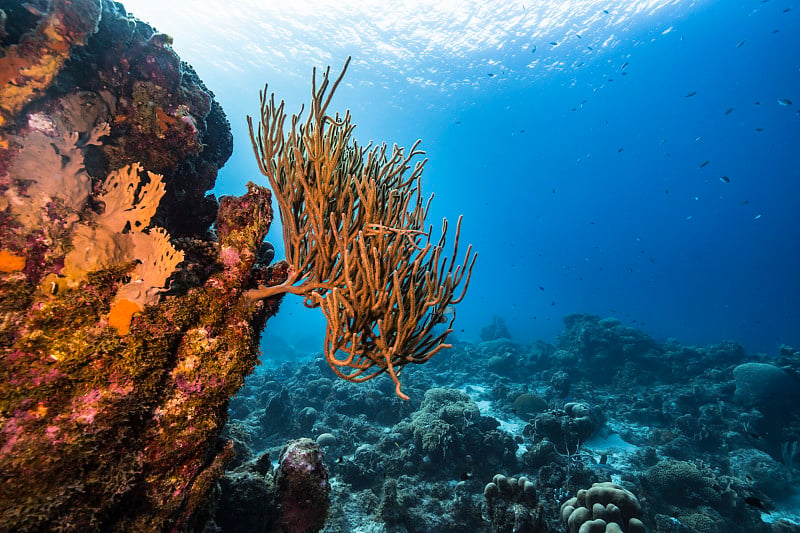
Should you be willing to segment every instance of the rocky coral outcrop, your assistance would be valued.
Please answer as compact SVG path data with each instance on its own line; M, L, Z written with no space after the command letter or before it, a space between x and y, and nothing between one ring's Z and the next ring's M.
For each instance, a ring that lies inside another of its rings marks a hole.
M265 453L227 473L220 478L216 492L205 512L208 518L205 523L196 525L195 530L212 531L239 531L251 533L288 532L312 532L320 530L328 514L330 488L327 469L322 461L322 455L317 445L309 439L297 439L287 444L281 452L275 469L271 464L269 454Z
M287 273L257 263L257 255L272 219L269 190L251 184L246 196L217 200L208 195L219 168L231 153L231 138L225 114L188 65L181 63L167 37L129 16L119 3L95 0L56 0L3 11L3 50L0 59L0 413L0 524L12 531L73 530L153 531L189 527L232 455L234 445L218 443L229 399L256 365L259 334L267 317L276 311L277 300L254 304L242 295L257 284L281 283ZM216 238L208 229L216 221Z

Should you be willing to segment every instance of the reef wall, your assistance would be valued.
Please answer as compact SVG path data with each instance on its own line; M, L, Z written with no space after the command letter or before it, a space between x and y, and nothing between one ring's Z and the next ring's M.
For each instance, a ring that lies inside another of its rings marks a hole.
M257 363L258 336L268 316L275 312L279 297L254 303L243 295L250 288L282 282L287 274L259 263L259 250L272 219L269 190L250 184L244 197L216 199L208 193L233 147L229 126L221 108L193 71L170 48L170 38L128 15L120 4L103 0L37 0L25 4L0 0L0 371L0 529L17 531L104 530L150 531L191 528L196 510L202 507L233 448L217 445L230 399Z

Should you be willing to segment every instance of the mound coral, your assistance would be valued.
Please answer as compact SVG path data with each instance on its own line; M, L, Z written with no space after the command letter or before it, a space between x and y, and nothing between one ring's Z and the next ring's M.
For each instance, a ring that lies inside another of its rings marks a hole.
M634 494L620 486L610 482L593 483L592 488L579 490L576 496L566 501L561 507L561 517L569 533L644 533L645 528L641 520L642 514L641 505Z
M492 525L492 533L499 533L512 532L517 533L547 533L547 527L543 518L543 505L539 502L535 484L524 477L510 478L498 473L484 488L484 495L486 502L485 513Z
M393 431L410 436L413 441L409 448L415 462L430 470L431 476L453 478L470 471L476 477L487 477L501 468L515 468L517 444L507 433L498 430L499 422L494 418L481 415L478 405L464 392L452 389L434 388L426 391L419 409L412 414L410 421L402 421L394 426Z

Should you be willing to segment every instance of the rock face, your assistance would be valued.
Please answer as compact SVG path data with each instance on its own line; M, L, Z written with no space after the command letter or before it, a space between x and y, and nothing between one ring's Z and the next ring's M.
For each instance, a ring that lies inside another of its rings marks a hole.
M190 528L233 449L217 443L230 399L256 364L258 337L267 317L276 311L277 299L253 303L242 295L248 288L282 282L287 274L257 262L257 253L272 220L269 190L250 184L246 196L216 200L208 194L219 168L231 154L231 137L225 114L188 65L182 63L169 45L171 39L127 15L120 4L103 0L34 1L26 7L1 2L0 105L0 519L3 529L17 531L67 530L148 531ZM208 230L216 219L217 236Z

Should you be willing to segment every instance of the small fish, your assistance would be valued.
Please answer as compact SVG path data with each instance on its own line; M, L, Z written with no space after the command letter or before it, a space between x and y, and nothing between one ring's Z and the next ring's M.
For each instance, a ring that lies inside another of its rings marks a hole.
M753 129L757 132L763 132L764 130L764 128L762 127L757 127Z
M548 43L552 46L557 46L558 44L558 42L556 41L552 41Z
M580 39L582 38L580 34L576 34L576 36L579 40Z
M487 74L489 78L490 76L490 78L495 76L495 74L493 73L489 73Z
M537 49L537 47L535 44L532 48L531 53L535 53Z
M787 107L792 105L793 103L792 101L786 98L782 98L777 101L780 106Z
M470 472L463 472L460 477L461 480L464 481L468 480L474 475Z
M692 97L696 95L697 93L697 91L692 91L683 96L686 98Z
M619 147L621 148L618 148L617 152L620 153L624 150L624 147Z
M545 289L544 287L540 285L539 287L538 285L538 287L540 291L544 291Z
M604 9L603 12L605 14L609 14L609 11L606 9Z
M753 220L757 220L761 218L762 216L762 214L760 214L756 215L753 219Z
M745 44L746 40L743 39L737 43L736 48L739 48Z
M730 107L725 111L725 115L728 115L734 111L734 107Z
M629 64L629 62L626 62L622 64L621 69L621 70L625 70L625 69Z
M710 160L704 160L699 166L700 168L704 168L706 166L710 163Z
M721 175L720 180L725 183L730 183L730 178L727 176L722 176Z

